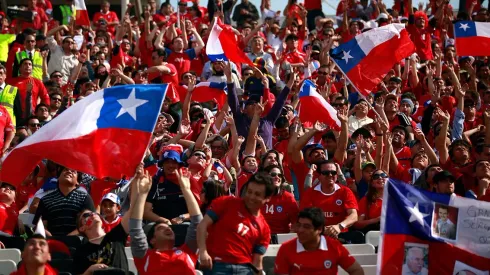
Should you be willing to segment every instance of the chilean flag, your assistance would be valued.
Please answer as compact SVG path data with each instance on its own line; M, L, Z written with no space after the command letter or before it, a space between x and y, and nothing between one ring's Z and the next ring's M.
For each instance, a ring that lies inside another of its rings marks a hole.
M76 25L89 26L90 26L90 21L86 7L84 0L75 0L74 3L75 11Z
M310 80L308 79L303 82L303 84L300 89L299 96L300 105L298 111L300 120L303 122L309 122L314 124L317 120L318 121L322 122L331 127L335 129L340 130L341 123L337 117L337 111L317 92L315 84Z
M490 55L490 23L486 23L469 21L459 21L454 24L456 51L458 56L486 56Z
M216 101L220 109L226 102L227 100L226 82L221 83L215 82L199 82L195 87L192 93L191 99L192 101L201 102Z
M0 174L1 180L18 186L42 159L48 159L67 167L89 174L98 178L111 177L120 178L122 174L132 176L137 166L142 160L150 139L167 90L167 84L158 85L128 85L111 87L97 92L85 98L69 108L14 148L5 158Z
M251 66L254 66L252 62L245 54L241 48L239 47L237 37L230 27L225 25L218 19L216 19L211 31L209 35L208 42L206 46L206 53L208 57L211 61L231 61L237 64L245 63Z
M381 82L384 75L390 71L397 62L411 55L415 51L415 47L408 34L403 24L390 24L385 26L373 29L356 36L349 41L330 51L330 55L338 66L359 92L367 96Z
M381 237L378 254L378 274L386 275L397 274L469 274L488 275L490 268L490 203L460 197L434 193L418 189L408 184L390 179L384 188L381 225Z

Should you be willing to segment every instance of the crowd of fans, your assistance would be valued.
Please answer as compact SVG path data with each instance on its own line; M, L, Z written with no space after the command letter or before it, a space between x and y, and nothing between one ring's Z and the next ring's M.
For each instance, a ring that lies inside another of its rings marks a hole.
M131 3L121 17L104 1L99 12L92 16L91 27L76 25L71 0L53 7L49 0L29 0L26 9L35 15L32 20L19 16L11 18L1 11L0 64L0 147L3 155L83 98L107 87L131 84L170 83L146 156L135 175L98 179L45 160L18 186L3 182L0 187L0 226L2 246L23 248L18 274L54 274L55 258L66 257L72 260L71 274L89 274L102 270L129 270L124 247L130 246L139 274L195 274L196 267L208 274L259 274L263 269L262 258L269 244L277 243L277 234L295 232L298 237L281 245L275 264L275 274L319 274L328 268L320 259L329 258L335 264L323 274L335 274L340 266L350 274L363 274L362 268L340 243L360 243L359 234L379 229L384 186L390 179L402 181L428 191L490 201L490 69L487 57L456 56L452 23L458 20L489 21L489 11L477 0L470 2L456 14L446 0L434 0L414 7L412 1L395 1L394 7L387 7L381 0L341 1L335 18L324 18L321 0L289 1L283 11L271 11L271 0L263 0L259 8L247 0L210 0L206 8L198 2L180 1L175 8L168 1L157 7L155 0L148 0L139 16ZM360 97L329 56L329 50L372 28L393 23L404 23L417 52L395 65L369 97ZM211 62L204 53L210 30L216 19L228 24L237 36L240 46L255 66L219 61ZM319 94L336 109L341 131L316 121L301 121L298 116L300 87L305 78L314 81ZM227 82L227 102L222 106L215 101L194 103L191 98L195 85L200 82ZM42 219L47 237L34 233L17 218L21 212L35 215L33 224ZM72 236L83 240L74 246Z

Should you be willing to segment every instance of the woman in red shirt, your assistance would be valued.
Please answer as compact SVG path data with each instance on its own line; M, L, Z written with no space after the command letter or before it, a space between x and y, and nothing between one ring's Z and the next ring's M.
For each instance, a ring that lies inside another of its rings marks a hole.
M359 204L359 215L358 222L354 223L354 228L355 228L365 233L372 230L380 230L380 219L381 213L382 201L384 186L388 179L388 173L382 170L378 169L372 174L371 179L369 183L369 188L367 194L360 200Z

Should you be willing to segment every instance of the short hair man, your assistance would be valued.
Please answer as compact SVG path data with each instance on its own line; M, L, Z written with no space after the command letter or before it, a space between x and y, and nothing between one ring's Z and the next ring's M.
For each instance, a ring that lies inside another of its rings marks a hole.
M337 274L339 265L349 274L354 275L364 274L362 267L341 243L337 240L323 235L325 222L323 212L320 208L313 207L304 209L299 213L296 228L297 237L282 244L275 260L275 274L299 274L303 270L308 270L308 273L329 274Z

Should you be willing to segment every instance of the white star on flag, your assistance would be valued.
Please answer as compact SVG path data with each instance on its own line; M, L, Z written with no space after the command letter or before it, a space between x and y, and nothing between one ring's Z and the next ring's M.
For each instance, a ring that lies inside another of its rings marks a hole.
M346 61L346 65L349 61L349 59L355 58L354 57L350 55L350 49L349 51L345 52L347 51L343 51L343 55L345 55L341 58Z
M409 220L410 223L416 221L418 221L423 227L424 223L424 218L428 216L429 216L429 214L421 213L419 209L418 202L417 202L413 208L411 207L406 206L407 210L411 213Z
M135 98L135 89L134 87L127 99L119 99L118 102L121 106L121 108L116 118L126 113L128 113L135 121L137 120L136 115L136 108L148 102L148 100L144 100Z
M468 23L461 23L459 28L464 30L465 31L469 28L470 28L468 25Z

